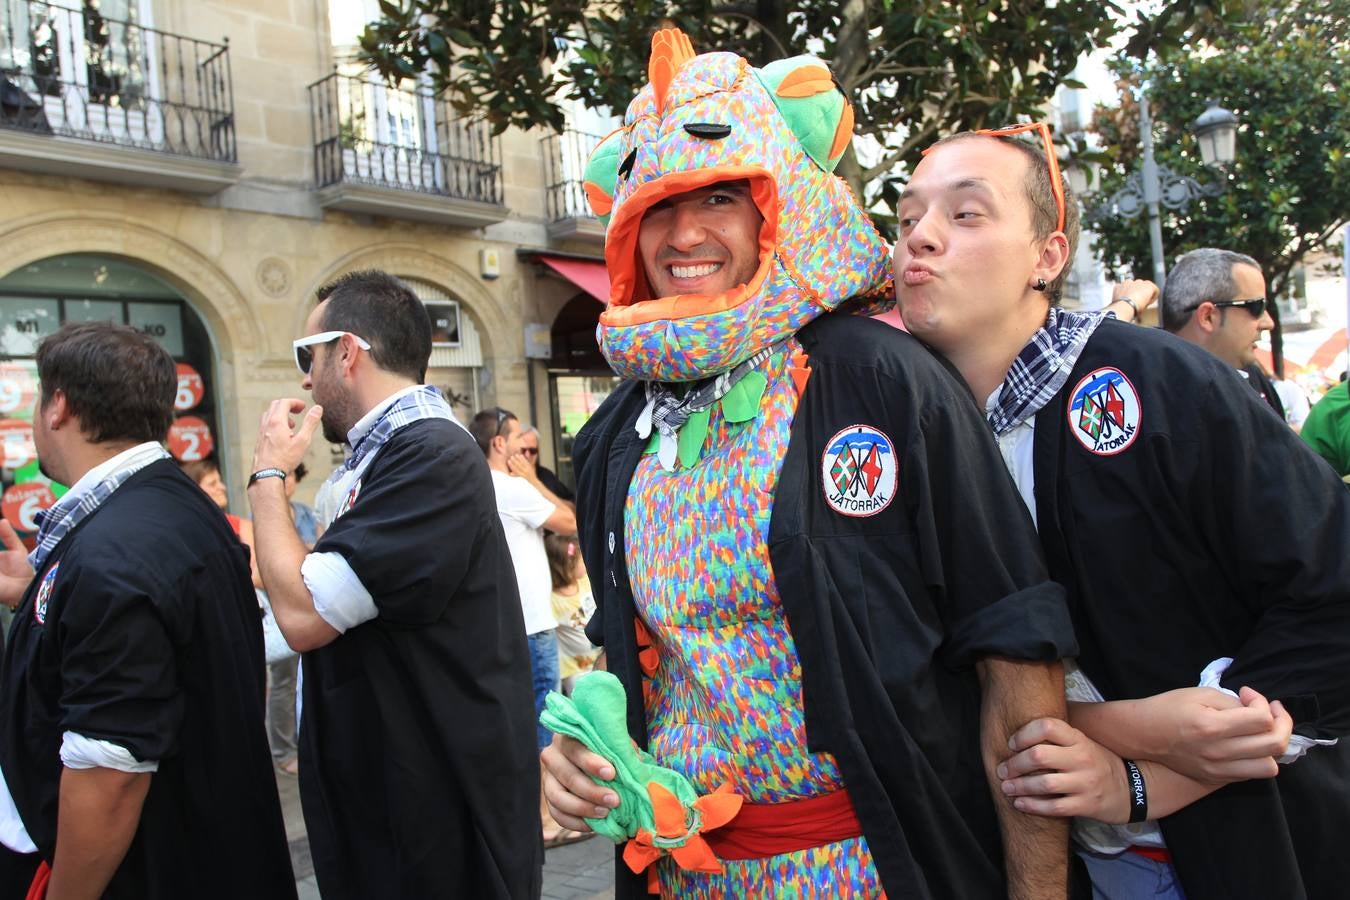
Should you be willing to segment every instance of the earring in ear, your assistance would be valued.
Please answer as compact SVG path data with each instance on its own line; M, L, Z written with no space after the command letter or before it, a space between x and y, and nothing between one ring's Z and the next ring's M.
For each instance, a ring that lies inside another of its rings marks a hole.
M1032 287L1032 289L1038 292L1043 292L1047 289L1048 285L1044 278L1038 278L1036 282Z

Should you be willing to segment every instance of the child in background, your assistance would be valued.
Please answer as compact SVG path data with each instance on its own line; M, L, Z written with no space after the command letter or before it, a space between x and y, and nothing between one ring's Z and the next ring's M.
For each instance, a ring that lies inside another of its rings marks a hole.
M600 650L593 646L584 633L584 626L596 609L588 576L575 538L549 533L544 538L552 582L552 607L557 626L556 631L559 654L561 686L564 694L570 695L576 677L591 671Z

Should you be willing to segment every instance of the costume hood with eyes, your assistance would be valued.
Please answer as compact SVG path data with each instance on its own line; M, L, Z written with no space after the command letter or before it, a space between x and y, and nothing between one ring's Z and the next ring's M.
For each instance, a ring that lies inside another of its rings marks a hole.
M607 222L606 261L612 285L609 307L600 316L598 335L603 354L619 376L644 380L693 381L723 372L853 297L891 298L890 247L876 231L844 181L831 173L852 139L853 110L822 61L803 55L756 68L732 53L694 54L687 37L676 29L656 33L649 65L650 82L629 106L623 126L599 143L585 171L585 189L595 213ZM718 295L652 296L638 255L637 238L642 217L654 204L682 193L732 179L749 181L752 199L764 218L759 235L760 263L751 281Z

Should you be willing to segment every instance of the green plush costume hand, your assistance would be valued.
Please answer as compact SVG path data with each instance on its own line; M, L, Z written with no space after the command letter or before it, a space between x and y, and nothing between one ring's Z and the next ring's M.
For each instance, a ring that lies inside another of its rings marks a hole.
M575 739L613 765L616 775L612 781L592 780L616 792L620 804L603 818L586 818L591 829L617 843L629 841L623 857L633 871L638 872L667 852L685 869L719 873L723 868L699 833L724 825L739 811L743 798L724 787L702 797L686 777L675 770L658 765L649 754L639 749L629 736L626 723L626 697L622 684L612 673L597 671L577 680L572 698L551 691L539 722L553 732Z

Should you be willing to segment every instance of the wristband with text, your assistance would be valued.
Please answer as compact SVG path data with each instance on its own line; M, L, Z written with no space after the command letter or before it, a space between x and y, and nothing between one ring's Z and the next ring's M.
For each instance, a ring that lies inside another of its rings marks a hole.
M1127 780L1129 788L1130 808L1129 823L1137 823L1146 821L1148 810L1146 787L1141 771L1134 761L1127 759L1122 759L1127 775Z
M287 476L286 472L279 468L272 467L259 470L251 474L247 483L247 487L251 487L260 480L267 478L276 477L285 480Z

